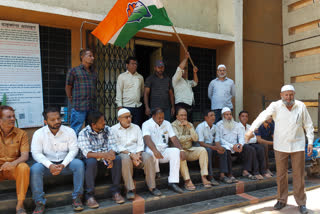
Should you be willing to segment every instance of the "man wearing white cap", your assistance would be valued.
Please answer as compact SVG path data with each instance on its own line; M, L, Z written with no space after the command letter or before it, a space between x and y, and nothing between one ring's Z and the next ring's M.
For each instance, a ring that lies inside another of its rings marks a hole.
M279 210L286 206L288 195L288 160L290 155L293 175L293 193L297 204L301 213L308 213L306 206L306 196L304 188L305 149L305 131L308 142L308 147L307 151L309 156L311 155L313 147L314 131L313 124L310 116L304 103L294 99L295 91L294 87L291 85L286 85L281 88L281 100L271 103L267 109L260 113L260 114L253 123L249 130L245 135L246 142L253 136L253 131L257 128L270 116L272 116L275 122L274 141L273 145L275 153L277 176L278 193L277 200L278 200L273 209Z
M211 101L211 109L214 110L216 119L215 123L219 122L221 119L221 111L223 107L227 107L231 109L232 110L233 109L232 98L235 94L235 88L234 81L228 78L227 77L226 65L220 64L217 68L217 78L211 81L208 87L208 96Z
M245 145L244 136L244 132L242 128L239 123L235 122L232 116L231 108L224 107L221 112L223 118L222 121L218 122L217 125L219 141L222 147L226 150L223 154L219 154L220 158L221 165L220 170L220 180L226 183L235 183L239 181L232 175L232 163L231 154L235 154L240 157L243 161L243 173L246 171L252 171L255 152L254 148L247 145ZM224 175L227 174L227 176Z
M153 157L148 153L144 152L144 143L141 130L138 125L131 123L132 116L129 110L125 108L123 108L118 111L118 123L111 128L115 136L117 143L116 142L117 147L116 152L119 153L122 161L122 177L124 181L126 187L127 193L126 198L132 200L136 197L134 191L135 187L133 179L133 167L138 168L144 168L144 173L146 177L146 182L150 192L154 195L159 196L162 194L156 187L155 178L155 166L153 161Z

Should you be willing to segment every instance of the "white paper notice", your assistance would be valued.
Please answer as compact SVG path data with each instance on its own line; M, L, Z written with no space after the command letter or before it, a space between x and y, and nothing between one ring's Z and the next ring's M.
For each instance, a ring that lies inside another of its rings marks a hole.
M6 93L7 99L7 105L12 106L15 110L16 117L18 121L19 128L38 127L43 125L43 120L42 116L43 106L42 80L41 75L41 63L39 35L39 25L35 24L7 21L0 21L0 100L2 100L3 94Z

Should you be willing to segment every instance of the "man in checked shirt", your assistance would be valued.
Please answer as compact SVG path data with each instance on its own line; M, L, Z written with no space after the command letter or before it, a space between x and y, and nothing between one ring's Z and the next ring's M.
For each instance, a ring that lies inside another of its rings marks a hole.
M114 135L110 127L106 125L103 114L97 111L93 111L88 113L87 120L88 125L79 133L78 140L78 145L84 157L85 169L85 197L86 203L89 208L96 208L100 207L94 197L95 180L98 168L97 167L98 164L106 164L105 168L111 168L112 182L113 184L111 188L113 199L116 203L120 204L125 202L123 197L120 194L121 170L122 169L121 158L115 154L116 148L116 140Z

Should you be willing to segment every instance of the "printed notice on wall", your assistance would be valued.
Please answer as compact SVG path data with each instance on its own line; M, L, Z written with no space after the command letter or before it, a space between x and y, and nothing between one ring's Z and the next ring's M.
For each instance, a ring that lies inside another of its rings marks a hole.
M35 24L7 21L0 20L0 99L2 102L4 93L6 96L6 103L14 108L18 126L19 128L38 127L43 125L43 119L41 114L43 110L43 96L42 89L41 66L39 32L39 25Z

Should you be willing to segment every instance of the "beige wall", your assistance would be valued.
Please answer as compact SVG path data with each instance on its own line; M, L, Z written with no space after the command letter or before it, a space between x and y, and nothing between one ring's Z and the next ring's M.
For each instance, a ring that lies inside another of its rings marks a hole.
M283 40L284 46L283 50L284 54L284 83L294 85L296 92L296 99L305 100L317 100L320 89L319 87L320 79L312 78L307 81L303 79L303 75L310 75L315 74L316 77L320 75L320 49L320 29L319 25L320 21L320 0L308 1L303 2L298 0L282 0L283 26ZM314 125L317 126L317 108L308 108L308 109L313 120ZM295 82L290 79L293 77L300 78L300 81ZM293 53L300 53L297 55Z
M233 35L234 30L233 25L233 10L233 0L201 0L197 1L193 0L161 0L171 20L176 27L189 29L206 32L222 34ZM19 3L24 2L37 4L37 6L43 7L48 6L57 8L57 12L60 8L70 10L69 13L71 17L73 12L85 12L105 16L116 2L116 0L67 0L69 1L61 0L13 0Z
M282 43L282 12L281 1L277 0L244 0L244 7L243 11L244 23L243 35L244 39L243 50L243 54L244 92L244 109L250 113L249 121L251 122L263 109L262 106L262 96L266 96L266 99L271 100L275 100L279 99L279 95L280 89L283 84L283 66Z

